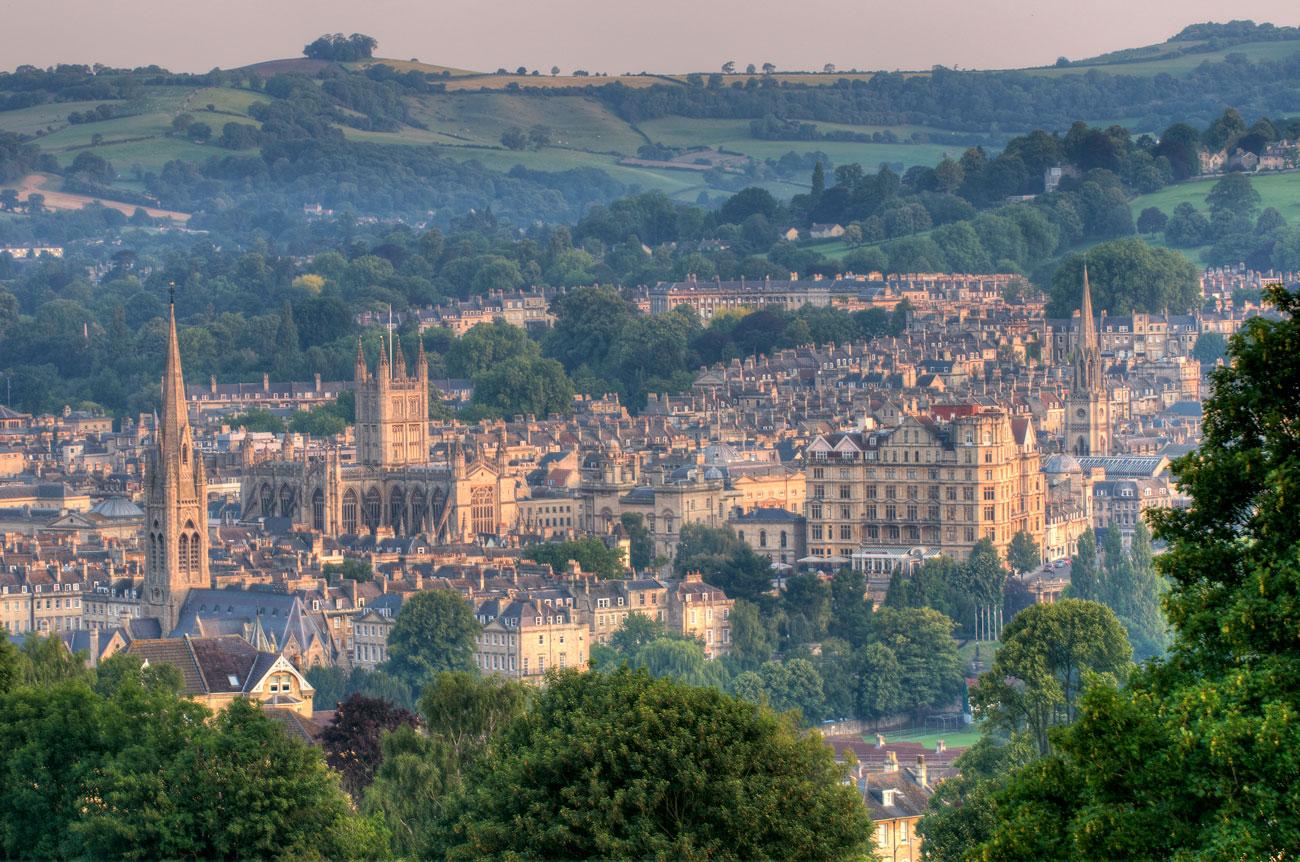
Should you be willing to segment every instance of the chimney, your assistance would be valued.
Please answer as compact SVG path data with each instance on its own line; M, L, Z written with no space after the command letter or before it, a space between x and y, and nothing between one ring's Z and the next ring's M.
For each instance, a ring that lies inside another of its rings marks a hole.
M924 754L917 754L916 777L919 784L924 788L928 788L928 771Z
M262 388L264 392L269 392L269 374L264 371L262 382Z
M882 749L885 744L885 735L878 733L876 735L876 749Z
M935 749L937 754L946 752L946 742L942 739L938 739L936 743Z
M887 753L887 760L884 772L894 773L898 772L899 768L897 753L890 749Z

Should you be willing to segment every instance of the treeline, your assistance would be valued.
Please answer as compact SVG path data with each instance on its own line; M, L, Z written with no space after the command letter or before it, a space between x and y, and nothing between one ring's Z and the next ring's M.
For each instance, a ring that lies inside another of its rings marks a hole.
M346 36L340 33L321 35L303 48L303 53L307 58L330 60L345 62L371 58L378 44L377 40L365 34L356 33Z
M581 90L608 104L633 123L666 116L757 120L769 116L792 120L863 125L923 125L969 132L1067 128L1078 117L1134 117L1142 127L1157 128L1193 118L1206 123L1228 103L1251 115L1274 110L1300 82L1300 41L1295 55L1277 60L1251 61L1242 56L1204 63L1183 75L1124 75L1123 67L1052 76L1023 72L958 71L936 66L929 74L877 73L868 80L841 79L833 86L801 85L759 76L724 87L721 76L712 76L698 86L656 86L630 89L617 83Z

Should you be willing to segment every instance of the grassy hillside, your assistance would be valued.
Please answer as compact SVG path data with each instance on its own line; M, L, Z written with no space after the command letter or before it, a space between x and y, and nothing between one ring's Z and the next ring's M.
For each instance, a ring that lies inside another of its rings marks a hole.
M1300 172L1266 173L1250 176L1250 182L1261 197L1263 207L1274 207L1292 224L1300 224ZM1132 202L1132 209L1135 215L1149 207L1155 207L1170 215L1180 203L1190 203L1208 216L1208 208L1204 200L1218 178L1205 178L1171 185L1155 193L1137 197Z
M1261 208L1275 207L1290 224L1300 224L1300 172L1284 173L1268 173L1251 176L1251 184L1261 196ZM1219 178L1205 178L1171 185L1155 193L1136 197L1130 205L1135 217L1148 207L1155 207L1170 216L1181 203L1189 203L1208 217L1209 211L1205 198ZM1211 246L1175 249L1199 265L1206 264L1205 254ZM1145 240L1153 245L1167 247L1162 234L1144 235Z
M1149 56L1138 59L1127 59L1129 52L1122 52L1073 63L1065 67L1047 67L1025 70L1031 74L1054 77L1100 70L1114 74L1141 76L1152 76L1160 74L1184 75L1206 62L1222 62L1230 54L1242 55L1253 62L1284 59L1300 52L1300 41L1247 42L1213 51L1175 53L1197 43L1192 42L1166 43L1151 47Z

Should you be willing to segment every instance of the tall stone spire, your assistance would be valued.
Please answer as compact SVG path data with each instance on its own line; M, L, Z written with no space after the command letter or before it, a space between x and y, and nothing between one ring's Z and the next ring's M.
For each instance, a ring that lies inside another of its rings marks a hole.
M1096 324L1093 313L1086 263L1083 270L1083 278L1077 341L1074 360L1074 390L1081 392L1098 392L1103 388L1100 348Z
M163 411L160 441L164 444L174 446L179 442L182 425L188 426L187 409L173 300L169 305L169 325L168 344L162 390Z
M1081 320L1080 339L1079 346L1090 348L1100 351L1092 306L1087 268L1085 263L1083 268L1082 287L1082 293L1080 309Z
M147 462L145 544L146 555L143 616L157 619L165 636L175 629L183 604L191 589L210 587L209 576L206 480L201 454L195 450L188 414L175 318L174 299L169 304L168 346L162 385L162 415L157 424L155 446Z

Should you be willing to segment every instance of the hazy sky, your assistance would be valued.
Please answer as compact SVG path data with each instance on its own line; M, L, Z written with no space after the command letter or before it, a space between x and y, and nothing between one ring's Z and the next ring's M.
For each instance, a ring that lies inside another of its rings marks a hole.
M607 72L712 70L729 58L741 64L771 62L784 69L820 68L826 62L865 69L927 68L932 65L993 68L1049 63L1061 55L1076 58L1162 40L1191 22L1244 18L1293 25L1300 22L1295 0L1064 0L708 0L388 0L0 0L0 68L68 62L99 62L116 66L156 63L180 71L205 71L215 66L229 68L264 59L298 55L303 44L323 32L365 32L379 39L379 55L488 71L501 67L584 69Z

